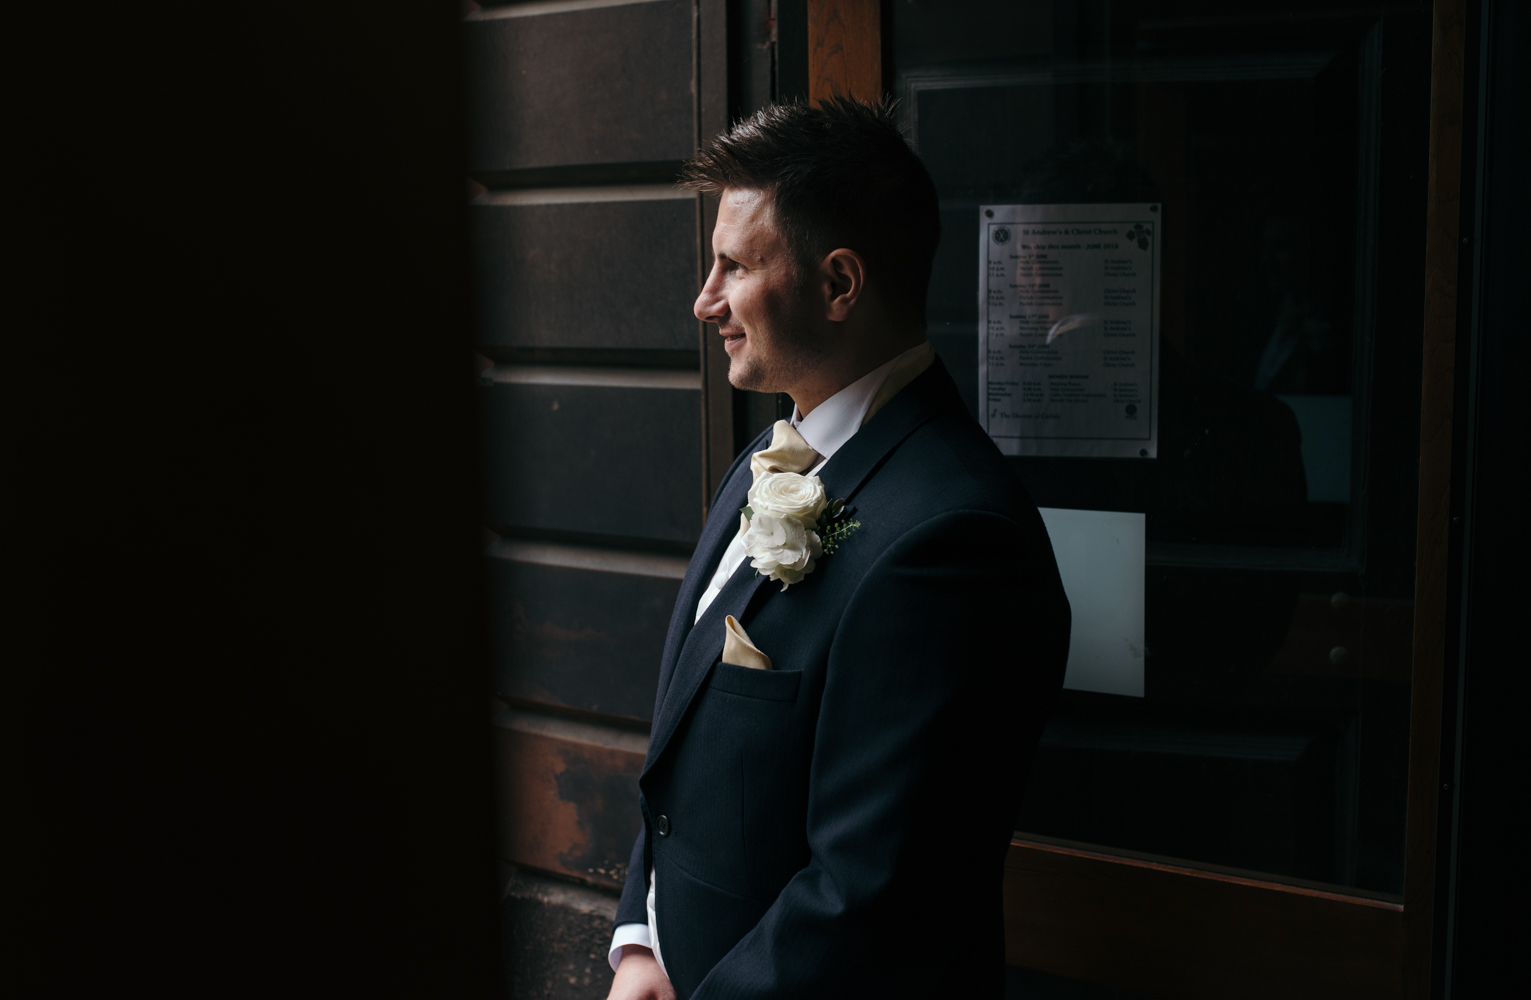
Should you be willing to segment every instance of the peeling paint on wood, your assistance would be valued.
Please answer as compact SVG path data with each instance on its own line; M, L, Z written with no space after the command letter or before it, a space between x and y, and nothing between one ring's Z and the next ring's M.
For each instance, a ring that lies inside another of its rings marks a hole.
M510 863L563 875L596 885L619 890L625 880L627 859L639 827L637 780L647 751L647 738L640 734L508 709L495 719L495 744L499 787L501 856Z

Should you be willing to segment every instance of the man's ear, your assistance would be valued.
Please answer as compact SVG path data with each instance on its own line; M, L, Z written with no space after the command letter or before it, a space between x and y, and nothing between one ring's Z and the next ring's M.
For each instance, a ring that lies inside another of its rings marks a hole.
M866 290L867 269L863 258L853 250L842 248L833 251L822 260L820 268L824 283L826 302L826 318L835 322L842 322L847 319Z

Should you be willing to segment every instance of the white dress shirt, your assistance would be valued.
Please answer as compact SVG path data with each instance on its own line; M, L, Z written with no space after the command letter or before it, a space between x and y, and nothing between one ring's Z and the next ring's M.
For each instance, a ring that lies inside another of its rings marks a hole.
M894 372L923 361L934 352L927 341L904 352L853 382L823 402L804 418L795 407L791 423L808 444L820 455L820 460L807 474L816 475L828 460L858 431L868 418L868 412L880 389ZM654 879L651 871L647 899L648 923L626 923L616 927L609 952L609 961L614 971L620 963L622 946L632 944L651 948L663 970L654 907ZM735 535L723 553L706 589L699 599L693 619L694 623L715 599L746 556L742 532Z

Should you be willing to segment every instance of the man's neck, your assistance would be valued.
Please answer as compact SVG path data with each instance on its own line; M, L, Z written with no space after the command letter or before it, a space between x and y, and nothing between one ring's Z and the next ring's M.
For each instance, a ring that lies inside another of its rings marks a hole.
M927 338L924 329L910 331L892 339L868 342L866 349L845 355L818 367L811 377L787 390L801 416L806 416L825 401L857 380L906 351L925 342Z

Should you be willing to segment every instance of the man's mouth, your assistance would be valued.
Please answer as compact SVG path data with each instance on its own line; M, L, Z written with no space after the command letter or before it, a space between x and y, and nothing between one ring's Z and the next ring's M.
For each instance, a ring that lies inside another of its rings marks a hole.
M735 333L726 333L722 333L725 343L725 351L730 351L745 340L745 335L743 332Z

